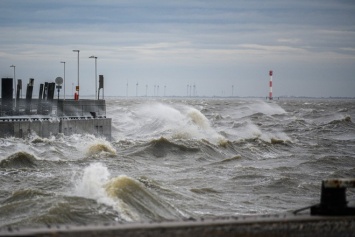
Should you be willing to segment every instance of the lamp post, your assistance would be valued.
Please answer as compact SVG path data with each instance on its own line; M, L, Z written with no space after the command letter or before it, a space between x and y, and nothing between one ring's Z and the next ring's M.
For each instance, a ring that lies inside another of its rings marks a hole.
M78 97L79 100L79 87L80 89L79 84L79 54L80 50L73 50L73 52L77 52L78 54L78 71L77 86L77 90L76 88Z
M16 100L16 83L15 70L16 66L14 65L9 66L12 67L13 67L14 71L14 86L13 90L15 97L15 102Z
M64 64L64 81L63 85L64 89L64 101L65 99L65 92L66 94L65 89L65 85L66 87L65 80L65 63L67 62L64 61L62 61L60 62Z
M88 57L90 58L94 58L95 60L95 100L97 97L97 58L99 57L93 56Z

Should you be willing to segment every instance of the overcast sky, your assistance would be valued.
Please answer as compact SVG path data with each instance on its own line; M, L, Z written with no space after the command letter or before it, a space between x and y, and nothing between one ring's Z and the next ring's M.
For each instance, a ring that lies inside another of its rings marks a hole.
M64 65L60 61L66 61L66 90L68 95L72 95L72 84L77 85L77 54L72 50L80 49L80 95L93 95L95 91L95 60L88 57L92 55L97 56L97 72L105 76L105 95L125 96L128 83L128 96L135 96L138 82L138 95L154 95L154 85L159 87L159 95L166 95L186 96L188 86L196 85L196 94L200 96L232 96L232 86L234 96L267 96L269 89L269 70L274 70L273 83L274 96L312 96L319 97L340 96L355 97L355 0L277 0L273 1L235 0L174 0L131 0L127 1L109 0L63 0L59 1L37 0L0 0L0 77L13 77L13 69L9 65L16 65L16 79L22 78L26 84L29 78L34 78L36 87L45 81L52 82L59 76L64 77Z

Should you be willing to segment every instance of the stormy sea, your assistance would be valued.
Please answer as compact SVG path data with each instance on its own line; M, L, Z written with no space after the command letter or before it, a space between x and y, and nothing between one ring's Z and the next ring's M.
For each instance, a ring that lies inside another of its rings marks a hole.
M270 102L260 99L220 98L117 98L107 98L106 116L112 118L112 140L85 134L62 135L41 138L34 134L24 139L9 137L0 139L0 228L19 227L34 227L48 225L75 225L117 222L122 223L131 222L173 220L188 218L211 218L282 213L319 203L321 181L330 178L355 178L355 99L304 99L294 98L275 100ZM354 204L355 192L351 188L347 192L347 200Z

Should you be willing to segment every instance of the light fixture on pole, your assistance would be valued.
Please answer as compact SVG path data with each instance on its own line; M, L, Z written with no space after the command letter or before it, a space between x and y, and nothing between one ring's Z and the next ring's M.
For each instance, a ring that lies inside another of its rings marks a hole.
M64 64L64 81L63 85L64 89L64 101L65 99L65 92L66 94L65 89L65 85L66 87L65 82L65 63L67 62L64 61L62 61L60 62Z
M95 60L95 100L97 97L97 91L98 93L97 88L97 58L99 57L93 56L88 57L90 58L94 58Z
M73 52L77 52L78 54L78 72L77 85L76 89L77 93L77 101L79 98L79 87L80 89L79 84L79 54L80 50L73 50Z
M63 83L63 78L59 77L58 76L55 80L56 87L58 91L58 102L59 100L59 95L60 89L63 87L61 86Z

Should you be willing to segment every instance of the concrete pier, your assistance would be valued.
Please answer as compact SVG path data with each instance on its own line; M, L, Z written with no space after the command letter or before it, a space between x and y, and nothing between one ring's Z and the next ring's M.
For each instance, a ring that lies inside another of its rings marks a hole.
M74 226L48 226L43 228L31 229L16 229L10 228L4 229L0 229L0 236L36 236L40 237L51 236L75 237L105 236L109 237L118 236L132 237L145 236L168 237L176 236L183 237L204 237L209 236L213 237L246 236L250 237L287 236L321 236L326 237L351 236L355 236L355 217L343 216L334 217L306 216L298 216L285 214L283 215L257 216L241 217L234 217L215 219L202 219L196 220L192 219L176 221L145 223L127 223L123 224L117 223L110 223L98 225Z
M105 100L81 100L77 101L71 100L55 100L51 102L35 99L31 100L31 105L26 104L26 100L20 99L16 101L18 110L8 109L1 104L0 107L0 137L12 137L25 138L34 133L41 137L47 137L61 133L65 135L80 134L92 134L105 137L111 140L111 128L112 118L106 118L106 107Z
M9 137L11 136L21 138L25 138L34 133L41 137L48 137L52 135L57 135L62 132L64 135L81 134L92 134L109 138L111 138L111 126L112 118L103 118L81 117L63 117L59 118L43 117L10 117L6 118L2 117L4 118L0 118L0 137Z

